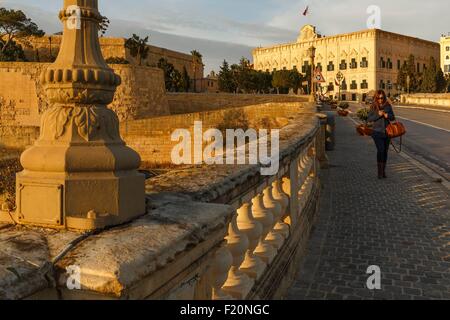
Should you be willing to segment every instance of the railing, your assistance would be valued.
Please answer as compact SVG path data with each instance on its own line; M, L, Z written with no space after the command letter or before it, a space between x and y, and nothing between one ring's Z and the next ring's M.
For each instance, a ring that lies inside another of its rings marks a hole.
M276 176L268 179L261 185L231 204L237 210L229 226L229 231L224 244L216 253L213 269L213 299L245 299L263 275L274 263L282 249L289 240L293 231L296 227L298 221L310 198L311 193L317 182L317 168L318 164L314 140L303 150L296 161L296 170L290 170L286 168ZM293 196L297 201L292 201Z

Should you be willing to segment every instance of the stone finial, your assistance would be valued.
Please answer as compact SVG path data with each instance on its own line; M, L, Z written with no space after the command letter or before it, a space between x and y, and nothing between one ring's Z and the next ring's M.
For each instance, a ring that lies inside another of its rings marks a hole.
M137 172L140 162L140 157L135 151L127 147L120 136L118 116L106 106L112 102L116 88L120 83L120 77L109 68L102 55L98 38L98 30L102 17L98 11L98 0L65 0L63 9L59 15L64 27L63 37L59 54L55 62L42 73L40 80L50 103L50 107L42 116L40 137L33 147L22 153L21 161L25 170L17 175L17 217L21 224L43 225L47 227L89 230L122 223L145 213L144 176Z

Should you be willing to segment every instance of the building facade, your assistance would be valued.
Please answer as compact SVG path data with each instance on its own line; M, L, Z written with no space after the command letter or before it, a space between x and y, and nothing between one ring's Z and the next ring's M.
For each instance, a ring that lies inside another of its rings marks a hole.
M363 101L371 90L384 89L388 95L394 95L402 92L406 88L400 88L397 84L397 76L402 65L407 61L410 54L414 54L418 72L422 72L428 65L430 57L434 57L436 61L440 61L439 44L433 42L376 29L371 29L345 34L324 37L317 33L315 27L311 25L305 25L301 30L297 42L264 48L253 49L253 61L255 70L270 71L268 72L285 69L290 70L295 68L304 74L311 63L309 50L313 45L316 49L315 58L315 65L321 69L327 83L321 85L322 94L332 97L337 97L339 90L335 80L338 72L342 72L344 79L341 88L341 100Z
M450 35L448 36L442 36L440 40L441 56L441 68L443 71L445 75L450 75Z

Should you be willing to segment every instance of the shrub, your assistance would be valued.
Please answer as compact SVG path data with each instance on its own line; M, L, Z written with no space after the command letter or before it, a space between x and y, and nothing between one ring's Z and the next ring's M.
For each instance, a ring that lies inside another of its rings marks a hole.
M362 108L357 111L357 115L360 120L366 123L368 119L368 115L370 110L368 109L370 108Z
M344 109L344 110L349 108L349 103L345 102L340 102L342 103L339 103L338 107L342 109Z
M129 64L129 61L122 57L110 57L106 59L106 63L111 64Z
M249 126L249 120L246 113L241 109L231 109L226 111L225 110L224 116L222 122L218 125L218 129L225 133L227 128L228 129L243 129L244 131L248 130Z

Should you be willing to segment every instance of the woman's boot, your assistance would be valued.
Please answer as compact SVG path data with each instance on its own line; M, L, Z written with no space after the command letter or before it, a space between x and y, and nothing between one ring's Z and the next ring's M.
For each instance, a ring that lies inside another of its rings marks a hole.
M383 162L382 165L382 176L383 178L387 178L386 173L386 162Z
M382 179L383 177L383 163L379 162L378 163L378 179Z

